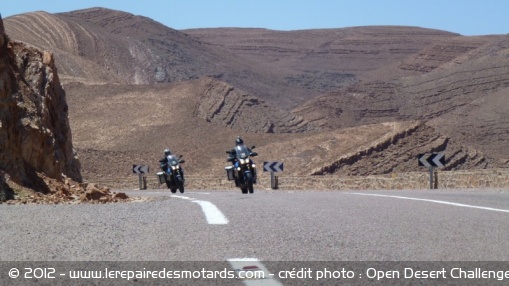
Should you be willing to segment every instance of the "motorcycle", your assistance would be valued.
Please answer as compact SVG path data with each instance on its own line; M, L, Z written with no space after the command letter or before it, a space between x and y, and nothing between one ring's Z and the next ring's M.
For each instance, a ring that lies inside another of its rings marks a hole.
M225 167L227 174L228 180L234 180L236 187L240 188L243 194L252 193L254 192L254 184L256 184L256 167L254 163L250 158L258 155L257 153L252 151L244 145L240 145L235 147L235 149L226 152L229 156L227 161L232 163L232 166ZM255 149L255 146L252 146L251 149Z
M177 189L182 193L184 193L184 181L183 170L180 165L181 163L185 163L185 159L184 161L181 154L178 158L173 154L167 156L167 162L161 162L161 168L165 171L157 173L157 175L161 184L165 183L172 193L176 193Z

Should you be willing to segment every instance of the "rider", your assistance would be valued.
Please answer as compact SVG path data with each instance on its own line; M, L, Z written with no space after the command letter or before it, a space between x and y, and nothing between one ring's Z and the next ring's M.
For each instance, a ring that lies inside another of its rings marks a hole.
M228 162L232 162L233 165L237 166L236 153L236 152L235 148L230 150L228 159L227 160ZM235 144L236 148L238 146L244 145L244 143L240 136L237 136L236 141L235 139ZM248 147L248 151L251 152L251 151Z
M236 155L236 150L235 148L230 150L229 155L227 159L228 162L233 162L231 163L235 166L233 167L238 167L238 161ZM240 146L245 145L244 142L240 136L237 136L236 140L235 141L235 145L236 147ZM248 151L250 156L254 156L258 154L252 152L251 148L248 148L246 147ZM257 174L256 176L256 169L253 170L253 176L256 183ZM252 164L252 160L250 158L250 160Z
M168 148L167 147L164 151L164 157L160 160L158 161L161 163L160 165L163 171L167 171L168 167L168 156L171 155L171 150Z
M173 154L169 148L166 148L164 151L164 157L160 160L158 161L162 164L160 164L162 170L171 174L171 168L169 168L168 161L168 157ZM184 181L184 171L185 170L181 169L182 178Z

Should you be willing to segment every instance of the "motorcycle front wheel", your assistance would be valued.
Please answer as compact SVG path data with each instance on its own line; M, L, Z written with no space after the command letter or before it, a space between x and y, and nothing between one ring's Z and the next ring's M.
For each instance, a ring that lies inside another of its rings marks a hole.
M253 193L254 191L253 182L254 182L253 178L252 173L246 173L246 177L247 189L249 193Z
M181 176L178 176L176 177L177 181L178 188L180 192L180 193L184 193L184 182Z

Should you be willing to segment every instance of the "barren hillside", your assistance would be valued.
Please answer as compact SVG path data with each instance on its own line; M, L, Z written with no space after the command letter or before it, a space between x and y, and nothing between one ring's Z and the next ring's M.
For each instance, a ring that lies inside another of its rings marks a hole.
M266 65L278 70L284 74L289 83L297 84L309 89L324 92L336 89L364 79L370 72L404 60L416 54L424 48L434 43L458 36L450 32L412 27L386 26L373 26L335 29L286 31L276 31L260 29L237 29L233 28L199 29L183 30L188 34L193 36L210 45L225 48L236 54L241 55L246 58L262 62Z
M111 175L117 172L125 175L131 171L124 166L142 163L154 166L166 147L186 156L188 166L192 172L196 170L205 175L211 167L211 158L225 158L225 151L230 149L237 135L248 135L248 138L257 138L259 134L290 133L300 133L318 131L317 127L288 112L271 107L262 100L244 93L225 83L208 78L187 82L152 86L148 85L106 85L86 86L74 83L66 85L66 90L74 95L68 101L70 106L77 107L70 109L70 120L75 134L74 141L84 163L83 174L91 176L89 172L94 172L93 168L101 169L102 175ZM111 154L100 159L96 157L88 162L90 156L95 154ZM108 164L97 162L112 159ZM116 167L114 161L119 163Z
M418 122L391 122L367 125L350 128L322 131L311 124L283 111L274 109L262 101L237 90L226 84L209 78L176 84L152 86L123 86L111 85L89 86L85 89L81 84L70 84L65 89L76 95L69 100L70 106L81 106L81 108L71 108L70 119L76 135L74 139L83 165L82 174L87 178L110 178L130 176L131 170L125 166L136 164L150 165L156 173L158 160L166 147L179 154L184 154L186 171L193 176L224 176L225 152L233 146L235 137L241 134L249 145L255 145L260 156L254 159L260 163L264 161L284 161L286 175L321 175L325 174L346 175L362 175L423 170L417 164L417 154L429 152L446 152L449 169L483 168L497 166L495 162L474 150L438 133L435 129Z
M509 37L505 36L473 38L470 48L464 48L466 40L447 41L451 46L442 49L447 51L454 50L464 51L447 56L449 60L432 68L431 63L428 68L429 72L422 75L402 78L387 82L381 81L361 82L337 92L327 94L308 102L295 110L295 113L320 126L334 129L340 126L348 127L384 121L415 120L426 121L434 119L433 127L464 144L475 146L490 156L496 158L502 155L507 159L507 153L498 143L505 136L501 130L509 127L503 118L505 113L501 110L507 107L507 89L509 85ZM437 54L438 50L431 47L421 52ZM464 115L465 109L472 113L485 115L484 117ZM472 136L483 143L473 143ZM495 123L496 129L487 128ZM409 66L410 58L404 66ZM493 121L494 116L499 120ZM486 133L492 136L485 137ZM462 47L457 47L457 42Z

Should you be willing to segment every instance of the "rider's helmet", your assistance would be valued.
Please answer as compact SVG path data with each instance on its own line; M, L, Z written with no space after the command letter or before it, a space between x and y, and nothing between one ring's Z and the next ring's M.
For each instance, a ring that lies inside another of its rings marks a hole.
M170 149L168 148L167 147L164 151L164 155L167 156L169 156L171 153Z
M236 142L236 146L242 145L243 143L243 141L240 136L237 136Z

